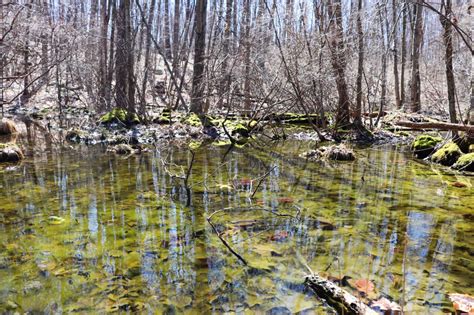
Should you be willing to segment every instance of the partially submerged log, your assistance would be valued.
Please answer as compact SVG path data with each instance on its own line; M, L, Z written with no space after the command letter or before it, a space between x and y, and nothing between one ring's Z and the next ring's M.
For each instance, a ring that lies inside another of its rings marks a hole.
M316 294L326 299L328 303L340 313L344 314L361 315L377 315L378 313L372 309L355 296L338 286L334 283L316 274L306 276L305 280L305 284L313 290L314 290Z
M432 129L452 131L464 131L471 134L474 134L474 125L469 125L449 123L439 122L416 122L404 121L400 121L395 123L396 125L421 130L428 129Z

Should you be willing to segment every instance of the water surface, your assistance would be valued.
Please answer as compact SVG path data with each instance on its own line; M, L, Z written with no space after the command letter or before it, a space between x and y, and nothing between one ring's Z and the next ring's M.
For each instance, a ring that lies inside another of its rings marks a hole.
M263 147L251 146L227 152L228 147L209 146L197 150L186 190L183 178L193 157L187 148L168 148L126 158L107 153L104 148L80 148L31 156L18 167L0 168L0 311L101 313L136 311L154 313L225 313L316 314L333 312L330 308L305 288L303 280L308 268L332 277L372 280L375 285L374 297L386 296L402 305L409 314L438 314L451 308L446 294L454 292L473 294L474 278L473 178L446 174L441 169L420 163L398 148L379 147L357 151L358 159L354 162L332 163L314 163L298 158L298 154L314 146L311 142L293 141ZM225 247L206 220L213 213L211 221L227 243L247 262L247 267ZM459 189L449 184L458 181L468 186Z

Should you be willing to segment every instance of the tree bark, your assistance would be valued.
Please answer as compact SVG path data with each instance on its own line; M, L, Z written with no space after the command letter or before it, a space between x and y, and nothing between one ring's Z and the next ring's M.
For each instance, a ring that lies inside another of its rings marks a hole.
M453 71L453 54L452 31L452 26L447 19L451 18L452 14L452 9L451 0L447 0L442 2L442 6L445 6L445 14L440 16L441 23L443 27L444 31L443 35L443 39L445 47L445 66L447 85L448 99L450 119L450 123L457 123L456 111L455 88L455 81Z
M250 14L251 16L250 7L250 0L244 0L244 37L243 41L244 47L244 108L247 114L250 109L251 105L250 90L250 61L251 51L250 28Z
M408 4L407 3L403 3L402 23L402 27L401 50L401 66L400 89L400 106L403 106L405 103L405 76L406 58L407 52L406 54L407 46L406 32L407 28L407 14L408 9L407 8Z
M474 126L472 125L455 124L451 123L435 122L424 122L418 123L406 121L400 121L395 123L396 125L404 127L408 127L414 129L421 129L419 130L428 129L433 129L451 131L463 131L472 134L474 133Z
M132 87L133 83L133 61L131 36L130 13L130 0L124 0L120 2L117 14L118 14L116 22L117 22L116 61L116 84L115 88L116 106L134 112L134 87Z
M329 0L328 13L330 18L329 23L329 40L331 55L331 62L336 79L336 83L338 95L338 104L336 116L336 125L338 128L343 127L348 127L350 123L350 118L349 113L350 103L348 91L348 87L346 82L345 73L346 62L344 52L343 28L342 19L341 0Z
M206 27L207 5L207 0L196 0L195 33L194 59L191 102L190 111L197 114L203 114L203 101L205 88L204 83L205 50L206 44Z
M398 47L397 49L398 43L397 10L397 0L392 0L392 18L393 40L393 68L394 82L395 104L397 109L401 109L401 102L399 82L398 65Z
M354 115L354 124L358 125L362 124L361 116L362 102L362 78L363 74L364 52L363 41L362 18L362 4L363 6L362 0L358 0L358 6L356 22L357 31L358 39L358 66L356 84L356 103Z
M420 65L420 59L422 43L423 35L423 17L422 13L423 9L423 0L416 0L415 7L416 12L415 15L415 21L413 38L412 57L412 68L411 81L410 92L411 112L419 112L421 109L421 94Z
M341 314L360 315L376 315L378 313L370 308L356 297L338 286L334 283L316 274L306 276L305 280L305 284L312 289L315 293L323 298Z

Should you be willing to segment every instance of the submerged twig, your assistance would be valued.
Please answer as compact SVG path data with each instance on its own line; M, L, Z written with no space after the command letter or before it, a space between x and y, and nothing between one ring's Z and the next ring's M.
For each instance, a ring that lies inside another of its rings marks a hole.
M232 248L227 242L220 234L214 224L213 224L211 219L213 215L220 211L216 211L207 218L208 223L210 224L213 230L221 241L228 249L233 255L245 265L247 266L248 264L245 259L241 256L235 251Z
M253 198L261 185L264 179L269 176L272 171L277 167L275 166L272 167L272 168L268 170L265 174L260 177L259 180L258 184L256 186L254 191L250 197L251 198Z

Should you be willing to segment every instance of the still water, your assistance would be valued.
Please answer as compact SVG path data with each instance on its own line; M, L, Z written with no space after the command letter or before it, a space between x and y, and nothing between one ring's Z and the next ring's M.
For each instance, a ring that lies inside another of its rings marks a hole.
M229 313L262 314L332 314L332 309L305 288L303 281L308 267L329 277L371 280L374 284L373 298L384 296L402 305L407 314L437 314L452 310L447 293L474 294L474 177L445 174L442 170L416 161L400 148L375 147L356 151L358 159L353 162L317 163L298 158L299 154L313 147L311 142L294 141L264 146L248 146L228 152L228 147L206 146L196 150L194 159L187 147L169 147L125 158L108 153L102 148L80 148L31 156L17 167L0 167L0 312L62 313L73 312L81 313L132 312L160 314L186 313L191 314ZM224 246L206 219L212 215L211 221L224 240L246 262L246 266ZM463 188L452 187L452 182L462 182L468 186ZM184 178L191 163L192 167L186 186Z

